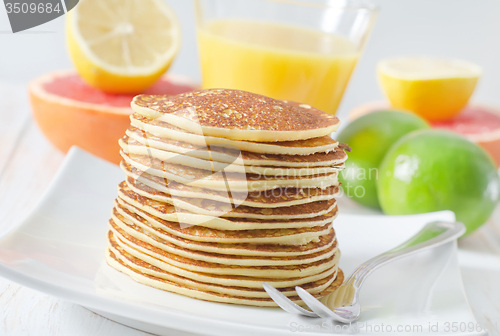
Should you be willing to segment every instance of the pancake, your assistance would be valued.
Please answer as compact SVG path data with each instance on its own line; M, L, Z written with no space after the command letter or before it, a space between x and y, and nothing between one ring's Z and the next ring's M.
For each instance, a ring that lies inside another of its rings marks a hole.
M344 163L340 162L332 166L301 168L258 166L248 166L240 155L233 156L233 162L219 162L214 159L210 160L199 159L199 158L147 146L127 136L118 141L124 153L132 157L136 156L143 157L151 157L166 162L211 171L222 171L229 172L246 173L270 176L285 176L296 177L313 175L326 174L341 171L344 167ZM339 154L343 153L345 158L348 158L343 150L338 150ZM206 151L208 158L212 152Z
M156 136L148 132L139 129L135 127L130 127L126 132L126 136L148 147L186 155L196 158L226 163L240 164L234 160L240 155L245 166L276 166L301 168L322 167L337 165L344 162L347 158L347 154L341 149L332 149L328 152L318 152L313 154L305 155L264 154L256 152L242 151L236 147L232 148L228 146L225 147L213 145L196 145L185 142L162 138Z
M270 229L233 231L219 230L196 226L181 228L179 223L162 220L118 200L112 212L112 218L115 223L119 224L123 222L137 230L149 231L162 239L183 247L218 253L245 255L269 255L278 256L310 254L328 248L332 243L335 237L331 224L327 224L321 227L290 229Z
M223 217L218 217L191 212L171 205L157 206L158 201L153 201L134 193L127 187L119 188L118 202L127 204L135 209L139 209L144 212L164 220L179 223L183 226L196 225L219 230L249 230L270 229L285 228L283 229L322 226L331 224L337 215L338 210L336 204L331 211L324 214L309 218L287 219L257 219L245 217L241 218Z
M165 95L139 95L134 97L131 106L134 111L146 117L167 122L177 127L196 134L230 139L263 142L303 140L328 135L338 129L340 122L338 118L308 105L274 99L253 93L238 90L224 89L209 89L180 94L175 96Z
M319 188L323 189L330 186L335 186L339 185L338 178L338 172L316 175L297 177L271 177L253 174L242 174L222 171L213 173L211 171L170 163L146 156L129 156L121 150L120 154L127 163L136 169L147 172L150 174L191 186L216 190L229 191L252 191L267 190L277 188Z
M160 277L160 276L166 274L159 269L143 262L139 259L128 256L132 261L137 263L135 267L126 264L120 259L109 249L106 254L107 263L116 269L128 275L136 281L152 287L191 297L208 301L256 306L277 307L276 303L267 297L249 297L224 294L213 291L203 290L197 286L180 284ZM317 297L325 296L340 286L344 279L342 271L338 270L334 281L326 288L322 292L312 294ZM303 303L298 296L289 296L290 299L299 304ZM155 276L145 273L148 268L161 274ZM138 268L140 265L141 269Z
M111 237L109 245L109 251L113 253L123 264L141 271L142 272L159 278L166 279L188 286L200 287L221 293L227 294L246 295L249 297L267 297L262 287L262 282L269 282L275 284L284 284L278 287L288 295L296 295L293 288L299 284L307 287L314 293L324 290L332 281L337 275L338 267L335 266L315 277L311 277L293 278L289 280L285 280L263 277L257 278L238 276L229 277L231 276L222 277L210 274L199 273L193 272L164 263L146 255L144 256L144 260L133 255L124 250L120 245L115 242L111 241L115 237ZM325 285L316 286L321 283Z
M316 188L279 188L262 191L257 191L245 193L231 192L230 194L224 191L220 191L200 188L186 185L173 181L166 183L164 178L156 176L140 171L123 161L120 166L127 176L127 180L135 181L136 186L143 185L149 187L151 199L161 200L161 193L171 194L176 197L181 197L207 199L225 203L242 205L261 208L268 208L285 207L303 204L312 202L329 200L339 195L340 189L338 186L331 186L324 189Z
M153 233L133 225L128 225L123 222L111 219L109 223L113 234L122 241L127 241L127 245L132 246L139 250L149 249L155 251L163 251L168 254L174 254L183 257L201 261L228 265L251 266L269 266L302 265L315 262L321 260L332 258L338 251L337 245L336 241L328 248L318 252L306 255L290 256L253 256L233 254L224 254L209 252L198 251L181 247L160 238ZM151 251L146 253L152 255Z
M228 276L222 276L189 271L172 265L161 262L149 256L144 256L149 262L143 260L128 253L116 243L116 239L112 236L108 238L109 250L113 252L118 258L126 264L140 269L139 265L146 262L147 266L143 268L150 268L149 265L162 271L185 278L209 284L214 284L222 286L240 287L244 287L252 289L262 289L262 283L267 282L278 288L282 288L295 286L317 281L331 276L335 276L338 270L337 265L325 271L313 276L300 277L285 279L265 277Z
M131 125L141 130L152 134L160 138L178 141L204 147L214 145L232 148L238 148L242 151L246 151L254 153L265 154L300 155L308 155L316 153L328 153L335 150L340 144L329 136L325 136L303 140L260 143L248 141L233 140L224 138L200 135L183 130L163 121L147 118L136 113L131 116Z
M301 265L246 266L218 264L179 256L154 247L139 240L135 239L123 241L118 236L116 241L124 250L135 256L137 250L142 251L143 254L149 255L166 263L195 272L207 273L221 275L236 275L254 277L259 277L286 278L313 275L324 271L334 266L336 261L335 258L324 259L312 263Z
M210 216L240 218L275 219L309 218L329 213L335 208L336 204L335 198L325 201L320 201L287 207L274 208L262 208L250 207L242 205L236 206L232 204L197 198L173 197L166 193L160 193L151 188L136 182L129 178L119 185L119 196L123 198L135 198L141 203L146 203L161 212L167 212L172 205L176 208L183 209L195 213Z
M124 248L121 242L121 237L111 230L108 234L109 249L119 256L123 256L126 254L170 274L178 276L196 281L223 286L239 287L249 289L258 292L263 291L262 287L258 287L264 281L271 280L269 281L279 284L280 288L295 286L299 283L305 284L323 279L333 279L338 268L339 254L334 259L333 266L314 276L292 277L288 279L276 278L268 276L257 277L253 277L237 275L233 275L222 277L216 274L197 272L176 266L177 260L172 263L155 258L155 256L129 247Z
M304 104L273 99L249 92L227 89L208 89L172 96L138 95L132 101L131 126L119 142L122 161L119 165L127 177L118 186L118 192L111 215L107 240L106 260L109 265L145 285L199 299L217 302L268 307L277 306L262 287L263 282L270 283L293 301L303 305L295 290L297 285L319 298L341 286L344 276L338 265L341 254L332 224L338 213L335 197L340 193L338 174L345 166L347 147L328 136L340 126L339 118Z

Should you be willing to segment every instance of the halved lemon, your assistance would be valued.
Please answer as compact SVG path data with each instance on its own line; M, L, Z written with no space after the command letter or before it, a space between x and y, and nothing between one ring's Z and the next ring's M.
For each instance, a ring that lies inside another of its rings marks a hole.
M400 57L380 61L377 67L378 76L381 85L393 108L410 110L428 120L433 121L450 119L461 111L467 104L474 90L482 71L480 67L472 63L459 60L444 59L425 57Z
M180 43L180 26L174 13L163 0L80 0L78 6L68 13L66 22L67 44L71 58L81 77L90 85L107 92L116 93L139 93L152 84L168 69L179 49Z

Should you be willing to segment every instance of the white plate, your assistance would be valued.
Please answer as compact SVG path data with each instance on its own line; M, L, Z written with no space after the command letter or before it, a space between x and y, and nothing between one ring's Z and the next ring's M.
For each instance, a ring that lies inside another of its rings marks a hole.
M288 335L296 333L314 335L329 333L340 330L341 325L332 325L328 320L306 318L289 314L279 309L257 308L206 302L154 289L134 282L127 276L109 267L103 262L106 243L107 223L116 193L116 186L124 178L119 168L73 147L43 198L23 222L0 240L0 275L11 280L45 293L80 304L109 318L133 327L158 334L167 334L175 329L176 335L194 333L214 335ZM464 294L457 259L456 242L386 265L367 280L361 296L363 311L359 324L352 325L350 330L361 333L387 333L391 327L391 334L411 329L419 334L430 332L434 335L441 333L450 334L451 323L475 323ZM427 222L435 220L455 220L452 212L441 212L411 216L363 215L348 213L357 209L341 202L341 214L334 224L342 251L341 268L348 274L361 262L399 244L420 229ZM463 335L478 335L464 331Z

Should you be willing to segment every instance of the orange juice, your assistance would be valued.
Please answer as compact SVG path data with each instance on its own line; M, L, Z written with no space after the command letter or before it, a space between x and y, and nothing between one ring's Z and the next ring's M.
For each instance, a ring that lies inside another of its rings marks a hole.
M358 58L358 50L350 41L343 37L303 28L259 22L232 20L218 20L209 23L198 29L198 41L202 72L203 88L233 88L258 93L278 99L295 101L308 104L330 113L335 113L347 83Z

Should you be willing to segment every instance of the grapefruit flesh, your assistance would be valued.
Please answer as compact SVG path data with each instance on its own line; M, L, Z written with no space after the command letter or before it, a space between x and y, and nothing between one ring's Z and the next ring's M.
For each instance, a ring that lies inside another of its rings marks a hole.
M120 160L118 140L123 136L130 123L129 117L133 112L130 106L134 94L108 94L89 86L73 71L60 71L47 74L34 79L29 84L28 88L34 117L43 133L53 145L65 153L74 145L108 161L118 164ZM143 92L151 94L169 94L173 95L198 89L196 85L186 79L172 76L165 76Z
M460 134L483 147L493 158L497 166L500 167L500 111L490 107L480 106L468 106L457 116L450 120L432 123L432 127L442 129L449 130Z
M491 107L479 105L470 105L465 108L456 117L443 121L429 121L432 128L447 130L457 133L465 137L471 141L478 144L486 150L492 157L498 167L500 167L500 110ZM383 109L389 109L390 105L386 102L378 101L363 104L352 110L348 117L352 121L363 115Z
M107 93L89 86L84 82L80 76L75 73L70 73L66 76L62 76L54 77L52 81L48 81L43 86L46 92L58 96L81 102L117 107L129 107L132 100L135 94L117 94ZM172 79L163 78L144 91L145 94L169 94L174 95L190 91L194 89L192 85L185 85L172 82Z

